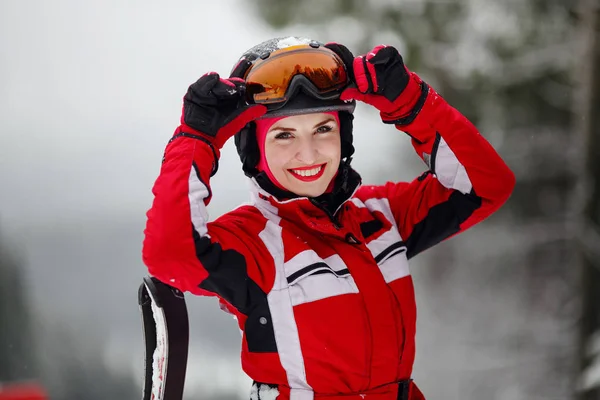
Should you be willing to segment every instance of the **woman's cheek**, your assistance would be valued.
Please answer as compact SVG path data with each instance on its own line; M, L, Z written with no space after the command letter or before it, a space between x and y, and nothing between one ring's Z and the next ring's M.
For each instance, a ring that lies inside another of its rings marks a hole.
M332 156L332 157L337 155L339 153L341 156L341 142L339 138L340 137L334 137L327 141L327 153Z
M281 167L281 168L288 162L290 158L288 154L290 150L289 146L279 146L274 148L271 155L272 161L275 167Z

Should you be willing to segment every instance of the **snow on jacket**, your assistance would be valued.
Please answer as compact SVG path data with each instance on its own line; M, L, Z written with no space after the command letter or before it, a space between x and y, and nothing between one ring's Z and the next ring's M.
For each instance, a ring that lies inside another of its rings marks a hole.
M277 385L275 390L261 391L261 399L271 398L266 393L280 394L276 399L309 400L314 398L335 399L342 394L345 400L396 400L397 381L410 379L415 355L416 305L408 260L424 250L480 222L499 208L510 197L514 184L514 175L491 146L464 116L445 102L433 89L429 89L424 106L413 121L397 128L409 134L417 154L427 163L429 170L411 182L388 183L380 186L356 185L333 216L306 197L280 201L252 182L251 204L242 206L209 223L206 207L212 197L209 180L218 156L205 142L186 137L177 138L167 145L161 171L153 189L155 199L149 211L143 248L143 259L151 275L182 290L198 295L216 295L236 317L242 333L242 369L256 382ZM423 398L415 386L411 385L411 399Z

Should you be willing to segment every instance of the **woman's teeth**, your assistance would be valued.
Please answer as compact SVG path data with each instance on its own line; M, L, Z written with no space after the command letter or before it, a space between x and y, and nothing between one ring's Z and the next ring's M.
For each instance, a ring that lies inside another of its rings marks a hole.
M320 166L309 170L296 170L292 169L292 173L293 172L298 175L307 177L317 175L323 167L324 166Z

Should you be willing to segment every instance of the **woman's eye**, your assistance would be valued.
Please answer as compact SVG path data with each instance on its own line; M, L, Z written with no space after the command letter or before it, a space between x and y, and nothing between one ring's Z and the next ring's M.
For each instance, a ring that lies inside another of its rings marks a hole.
M278 133L275 137L275 139L287 139L292 137L291 133L289 132L280 132L282 133Z
M317 133L325 133L331 131L333 128L331 126L327 125L324 125L317 128Z

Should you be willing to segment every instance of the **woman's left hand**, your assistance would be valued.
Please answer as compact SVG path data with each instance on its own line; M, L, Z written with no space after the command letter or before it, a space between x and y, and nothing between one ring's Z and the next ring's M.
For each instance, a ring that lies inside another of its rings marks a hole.
M349 69L355 84L346 89L341 96L342 100L356 99L371 105L378 109L384 122L393 122L411 113L412 109L422 94L421 87L422 80L415 74L410 72L405 65L402 57L395 47L382 45L376 47L367 54L353 58L351 65L349 61L351 54L346 48L340 45L334 46L328 43L327 47L339 54Z

